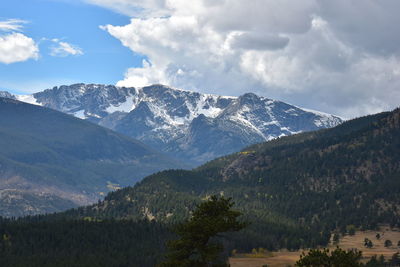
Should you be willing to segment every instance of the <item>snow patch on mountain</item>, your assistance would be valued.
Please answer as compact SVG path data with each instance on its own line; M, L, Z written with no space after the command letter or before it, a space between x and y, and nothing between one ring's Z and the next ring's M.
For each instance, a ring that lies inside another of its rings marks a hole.
M311 109L301 108L302 110L315 114L319 116L319 118L314 120L315 125L318 127L324 127L328 126L329 128L337 125L346 119L336 116L334 116L330 114L314 110Z
M6 91L0 91L0 97L14 99L16 99L16 97L8 92Z
M77 111L73 113L75 117L82 119L86 119L87 117L86 118L85 112L84 110L81 110Z
M15 95L16 99L23 102L35 105L42 105L41 103L37 102L37 99L32 95Z
M111 104L105 110L106 112L110 114L116 112L121 112L128 113L134 109L135 109L136 105L138 101L137 97L133 96L128 96L125 102L119 103L115 105Z

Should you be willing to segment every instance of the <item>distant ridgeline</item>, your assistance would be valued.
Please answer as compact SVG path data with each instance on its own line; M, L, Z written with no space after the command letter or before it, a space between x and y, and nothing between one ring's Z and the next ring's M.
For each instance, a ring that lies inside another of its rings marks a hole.
M172 236L162 229L163 223L175 223L187 218L197 203L213 194L222 194L227 197L232 197L236 203L235 207L244 213L243 219L252 223L246 229L236 234L227 234L228 240L224 243L227 249L249 250L253 248L262 247L269 249L310 247L327 244L333 230L345 231L350 225L362 229L374 229L380 223L387 223L393 226L400 226L400 109L348 121L334 128L285 137L249 147L241 152L219 158L191 171L177 170L163 171L147 177L133 187L129 187L108 194L104 201L94 205L71 210L57 214L23 219L18 223L0 224L0 234L4 235L0 248L2 260L13 259L7 247L8 242L23 229L37 228L42 224L50 225L48 231L42 229L18 238L27 239L36 236L33 240L42 240L38 235L48 235L57 222L68 228L73 223L80 225L77 229L82 235L92 231L85 228L91 220L98 232L112 248L119 248L118 239L124 240L129 234L134 241L141 242L143 235L133 229L124 236L105 226L109 222L119 225L132 223L132 228L148 226L134 226L135 222L156 227L148 242L155 242L154 247L146 246L136 260L143 260L151 251L156 251L154 256L164 248L159 244ZM58 232L61 246L71 246L71 236L66 232ZM129 254L129 246L121 249L120 255ZM133 259L129 257L133 266L153 266L136 264ZM14 251L20 258L33 256L19 254ZM96 242L100 239L94 238L89 242ZM39 246L48 247L43 241ZM154 238L159 230L159 239ZM145 223L143 219L154 221ZM129 256L121 256L122 261ZM63 243L63 238L70 241ZM86 250L82 248L81 255ZM105 250L99 249L100 254Z
M223 96L207 94L177 89L162 85L153 85L140 88L128 88L97 84L75 84L68 86L60 86L30 95L19 95L14 96L6 92L0 92L0 96L15 98L19 100L50 108L90 121L141 141L157 150L184 161L193 166L197 166L217 157L236 152L247 146L272 139L278 137L301 132L333 127L342 122L339 117L315 111L306 110L289 104L248 93L238 97Z

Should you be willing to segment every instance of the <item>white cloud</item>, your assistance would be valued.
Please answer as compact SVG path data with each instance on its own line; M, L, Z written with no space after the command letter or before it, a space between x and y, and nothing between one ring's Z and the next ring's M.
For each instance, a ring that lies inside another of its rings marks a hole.
M9 19L4 21L0 21L0 31L7 32L12 32L0 35L0 63L8 64L12 63L25 61L31 59L38 59L39 55L39 49L37 45L33 39L23 34L18 32L22 30L24 24L28 22L18 19Z
M147 59L141 68L130 68L118 85L135 86L159 82L173 86L224 94L239 94L250 91L303 106L351 117L393 108L400 104L400 31L399 0L376 1L372 0L358 1L339 0L335 1L311 0L294 1L290 0L254 0L250 1L232 0L85 0L91 3L110 8L134 17L128 25L122 26L107 25L102 28L121 41L123 45L138 53L145 55Z
M50 54L51 56L60 57L65 57L71 55L75 56L79 56L84 54L82 49L79 47L66 42L61 41L58 39L52 39L51 41L55 43L57 45L50 47Z
M1 21L0 22L0 31L21 31L23 27L23 23L24 24L28 22L23 20L17 19L7 19L9 20Z
M244 32L245 33L239 33L231 37L233 37L230 43L230 47L234 49L240 49L240 48L248 50L275 50L282 49L287 46L289 42L289 38L277 35L266 34L264 35L257 34Z
M29 59L38 59L39 55L39 49L37 45L33 39L24 35L24 34L14 32L9 34L4 35L0 35L0 62L3 63L8 64L12 63L25 61Z

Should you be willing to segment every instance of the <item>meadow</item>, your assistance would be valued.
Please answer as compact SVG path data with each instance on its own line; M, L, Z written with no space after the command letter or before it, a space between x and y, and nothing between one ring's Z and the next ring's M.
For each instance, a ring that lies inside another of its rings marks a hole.
M400 248L397 243L400 242L400 229L390 229L386 226L382 226L378 231L356 231L354 235L344 235L339 238L339 242L335 244L332 241L328 247L330 249L334 249L338 246L343 249L356 249L362 251L363 255L362 261L365 262L375 255L383 255L387 259L391 258L393 254L400 252ZM307 252L307 250L290 251L286 250L258 253L259 250L249 253L237 254L233 257L230 258L231 267L261 267L267 264L268 267L273 267L294 266L295 262L299 259L302 252ZM365 239L367 237L374 245L370 248L364 247ZM393 246L385 247L385 241L390 240ZM376 235L379 233L380 237L379 240Z

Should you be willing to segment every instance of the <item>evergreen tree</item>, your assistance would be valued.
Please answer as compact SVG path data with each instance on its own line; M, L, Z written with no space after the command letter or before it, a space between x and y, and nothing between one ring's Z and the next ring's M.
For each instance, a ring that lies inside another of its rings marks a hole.
M398 252L394 254L393 253L391 260L390 259L390 264L392 264L394 266L398 266L400 265L400 261L399 252Z
M365 238L364 241L364 246L368 248L372 248L373 246L373 245L372 241L367 238Z
M339 240L340 237L338 233L335 233L333 237L333 243L336 244L340 241Z
M392 245L392 241L390 240L385 240L384 245L386 247L391 247Z
M358 267L363 265L358 261L360 261L362 253L358 251L351 250L345 251L339 248L334 249L336 250L330 252L329 249L322 249L324 250L314 249L310 250L307 255L304 253L300 256L300 260L296 262L295 266L300 267L344 267L342 266L351 267Z
M227 266L226 259L221 259L221 254L223 247L219 240L222 236L220 234L226 232L238 231L245 227L246 223L237 221L241 213L231 209L234 204L230 198L227 199L223 197L212 196L209 200L198 205L191 218L187 221L177 226L176 232L180 237L180 239L171 241L167 245L170 251L167 255L166 260L160 266L202 267L209 266Z

